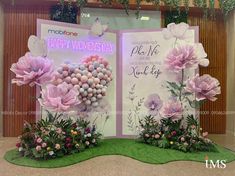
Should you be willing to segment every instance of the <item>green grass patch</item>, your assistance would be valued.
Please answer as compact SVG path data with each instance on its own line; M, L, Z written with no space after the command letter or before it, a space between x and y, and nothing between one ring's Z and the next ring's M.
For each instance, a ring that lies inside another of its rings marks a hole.
M71 155L69 155L59 158L48 160L39 161L35 160L25 157L21 157L16 149L7 152L4 157L8 162L18 165L39 168L54 168L67 166L81 162L98 156L111 155L120 155L132 158L140 161L145 163L156 164L161 164L173 161L191 161L204 162L206 154L211 160L225 160L228 162L235 160L235 153L229 150L219 146L216 146L219 152L207 152L187 153L183 153L183 152L170 149L163 149L152 146L142 143L136 141L132 139L106 139L101 142L99 146L94 148L89 149L82 152Z

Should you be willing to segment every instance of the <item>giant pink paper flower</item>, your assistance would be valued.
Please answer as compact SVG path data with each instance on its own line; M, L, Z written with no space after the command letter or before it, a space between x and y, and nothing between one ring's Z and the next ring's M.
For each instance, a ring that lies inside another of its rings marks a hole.
M80 102L78 99L78 94L79 94L78 90L74 88L70 89L70 87L67 83L63 82L64 83L60 84L57 86L50 84L47 85L45 89L42 90L42 97L43 98L39 99L40 104L47 109L48 109L59 112L62 111L66 111L73 107L74 106L80 103Z
M160 113L163 118L171 118L173 121L178 120L182 118L183 110L183 108L180 102L175 100L169 100L171 101L167 102L164 104Z
M169 39L174 37L175 38L183 40L185 39L186 31L188 30L189 26L188 24L182 22L178 24L172 23L168 24L167 27L168 28L163 29L162 33L163 33L164 38L168 40Z
M198 101L206 99L208 99L212 101L214 101L218 98L215 97L216 95L221 93L221 89L219 85L220 84L218 80L215 78L214 78L207 74L205 74L201 76L200 77L198 73L196 76L188 80L187 79L186 87L186 91L193 93L195 93L196 97L197 102Z
M15 83L19 86L26 84L30 84L28 85L33 86L36 84L41 84L49 81L52 79L53 69L53 64L52 60L39 56L37 57L33 57L29 52L19 59L17 63L13 63L10 69L10 70L16 74L16 78L14 79L12 79L12 83Z
M172 49L167 56L165 62L167 69L171 70L172 71L177 73L178 72L186 68L194 68L198 67L198 63L199 61L194 52L194 47L190 45L184 45L186 46L181 46L177 48Z

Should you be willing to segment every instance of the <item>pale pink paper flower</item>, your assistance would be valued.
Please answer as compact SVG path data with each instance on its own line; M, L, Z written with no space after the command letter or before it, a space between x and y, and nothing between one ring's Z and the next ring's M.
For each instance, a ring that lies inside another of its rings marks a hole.
M168 40L169 39L174 38L184 40L186 36L186 33L189 27L189 25L185 23L182 22L178 24L172 23L168 24L167 27L168 28L163 29L162 33L163 33L164 38Z
M13 63L10 69L10 70L16 74L16 78L12 79L12 83L16 83L19 86L26 84L30 84L28 85L33 86L36 84L41 84L47 82L48 82L52 79L53 75L53 64L52 60L40 56L36 57L33 57L29 52L19 59L17 63Z
M150 94L144 104L147 109L149 110L149 114L153 116L156 116L161 108L163 104L163 103L158 94Z
M59 112L62 111L66 111L73 107L74 106L80 103L80 102L78 99L78 97L79 93L77 89L73 88L74 89L69 89L69 85L67 83L63 82L64 83L60 84L57 86L51 84L47 85L45 89L42 90L42 97L43 98L39 99L40 104L47 109L48 109Z
M163 106L160 113L163 118L170 118L174 121L179 120L182 118L183 110L183 108L180 102L175 100L171 100L167 102L163 105Z
M214 101L218 98L215 97L216 95L221 93L221 89L219 85L220 85L219 81L215 78L214 78L207 74L205 74L201 76L200 77L198 73L196 76L192 78L187 80L186 84L186 88L185 88L187 92L195 93L196 99L198 101L207 99L213 101Z
M209 64L209 60L207 58L207 54L204 49L203 45L200 43L196 43L195 45L194 43L194 48L195 54L199 62L199 66L200 65L204 67L207 67Z
M177 73L186 68L197 68L198 66L198 62L199 62L197 57L196 56L194 52L194 47L190 45L184 45L186 46L181 46L177 48L172 49L167 56L165 62L167 69L169 69L169 70Z

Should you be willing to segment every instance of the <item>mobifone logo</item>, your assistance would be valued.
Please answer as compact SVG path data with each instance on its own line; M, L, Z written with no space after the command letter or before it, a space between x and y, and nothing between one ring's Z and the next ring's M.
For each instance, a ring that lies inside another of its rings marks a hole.
M226 168L226 160L210 160L208 156L206 154L205 159L206 168L213 169L215 168L224 169Z

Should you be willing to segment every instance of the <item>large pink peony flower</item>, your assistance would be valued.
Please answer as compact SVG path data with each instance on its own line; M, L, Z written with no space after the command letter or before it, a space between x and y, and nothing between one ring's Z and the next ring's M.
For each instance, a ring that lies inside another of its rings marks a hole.
M59 112L62 111L66 111L70 108L80 103L78 99L78 94L79 94L78 90L74 88L70 89L70 87L67 83L63 82L64 83L60 84L57 86L50 84L49 84L45 87L47 88L42 90L42 97L43 98L39 99L40 104L47 109L48 109Z
M170 101L165 103L162 108L160 113L163 118L171 118L173 121L178 120L182 118L183 110L183 108L180 102L175 100L170 100Z
M172 23L168 24L167 27L168 28L163 29L162 33L163 33L164 38L168 40L169 39L174 38L172 37L183 40L185 39L186 31L188 30L189 26L188 24L182 22L178 24Z
M17 63L13 63L10 69L10 70L16 74L16 78L14 79L12 79L12 83L15 83L19 86L26 84L30 84L28 85L33 86L36 84L41 84L49 81L52 79L53 71L53 64L52 60L40 56L36 57L33 57L29 52L19 59Z
M178 72L186 68L197 68L198 66L198 62L199 62L197 57L196 56L194 52L194 47L190 45L187 45L172 49L169 53L166 58L165 63L168 69L174 72Z
M195 93L196 95L196 100L198 101L206 99L208 99L212 101L214 101L218 98L215 97L216 95L221 93L221 89L219 85L220 84L218 80L215 78L214 78L207 74L205 74L201 76L200 77L198 73L196 76L188 80L187 79L186 87L186 91L188 92Z

